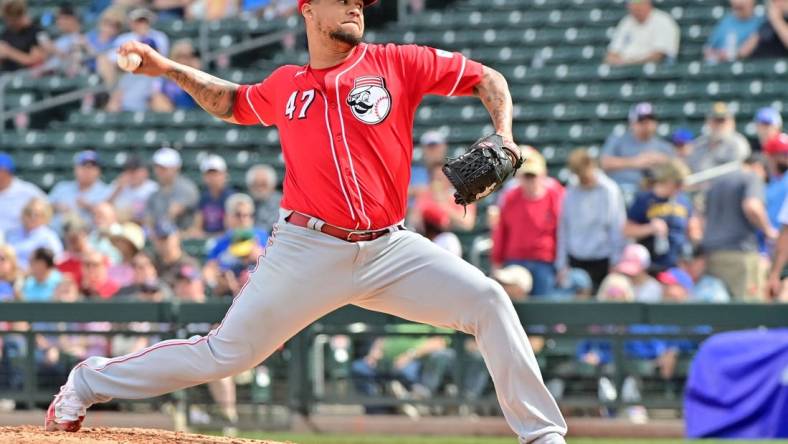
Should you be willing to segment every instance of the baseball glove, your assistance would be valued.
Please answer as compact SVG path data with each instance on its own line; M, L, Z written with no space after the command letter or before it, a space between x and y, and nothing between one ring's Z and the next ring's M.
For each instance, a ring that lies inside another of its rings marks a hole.
M477 201L498 190L519 168L523 162L520 153L505 145L503 137L497 134L493 134L477 141L463 154L457 158L451 159L443 166L442 170L454 187L456 191L454 195L456 203L465 206Z

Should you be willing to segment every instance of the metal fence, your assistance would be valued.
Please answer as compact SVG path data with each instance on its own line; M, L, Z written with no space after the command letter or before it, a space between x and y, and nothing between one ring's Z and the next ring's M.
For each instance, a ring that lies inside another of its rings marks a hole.
M788 327L788 305L729 304L725 305L690 304L588 303L571 302L557 303L528 302L515 305L519 316L530 336L543 338L545 344L538 354L545 380L557 378L594 380L597 374L575 374L560 371L561 365L574 360L574 348L560 345L583 340L602 340L611 343L614 357L611 378L620 385L629 370L626 348L628 342L650 338L685 339L698 343L715 332L740 329ZM0 389L0 398L12 399L29 407L49 401L54 393L39 388L36 379L36 336L41 334L64 335L155 335L161 339L186 337L191 334L187 326L197 324L211 324L220 321L230 305L224 301L202 304L85 302L68 304L52 303L0 303L0 322L5 322L0 337L16 334L25 337L27 352L14 363L22 368L23 380L21 390ZM368 337L444 335L450 337L457 360L450 370L460 389L456 395L421 399L420 403L435 406L456 406L494 403L494 395L481 399L467 399L462 388L467 353L463 345L468 337L460 333L442 330L431 332L407 332L398 327L414 324L396 317L349 306L328 315L312 324L286 343L282 378L287 387L281 403L291 411L308 415L318 404L398 405L412 400L363 396L350 389L334 390L329 387L333 384L322 349L331 336ZM677 375L679 393L672 396L649 394L640 402L646 406L680 408L681 399L680 392L686 372ZM589 407L601 405L594 393L561 397L560 402L566 406ZM110 322L114 328L103 332L85 331L80 325L90 322ZM126 327L135 321L157 325L155 331L143 332ZM659 332L638 333L634 325L666 326ZM18 321L35 328L11 328ZM619 397L610 406L620 406L626 402Z

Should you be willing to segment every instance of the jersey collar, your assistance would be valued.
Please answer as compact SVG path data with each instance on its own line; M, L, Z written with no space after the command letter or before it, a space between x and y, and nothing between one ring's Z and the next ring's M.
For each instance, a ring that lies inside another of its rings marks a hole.
M325 68L330 71L325 78L333 77L332 74L344 69L358 62L360 58L364 56L366 47L369 45L362 42L353 49L353 54L343 62L330 68ZM315 86L319 83L314 78L312 74L313 69L308 62L295 75L297 82L308 82L311 86Z

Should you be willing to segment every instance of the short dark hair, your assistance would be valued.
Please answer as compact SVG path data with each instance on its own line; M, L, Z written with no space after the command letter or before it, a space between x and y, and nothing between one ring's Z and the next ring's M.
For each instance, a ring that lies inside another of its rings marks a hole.
M23 16L27 13L27 5L25 0L4 0L0 6L0 14L4 18L19 18Z
M76 16L75 11L73 7L70 3L63 3L59 5L58 10L58 15L68 16L72 16L72 17Z
M41 247L34 250L31 257L31 261L40 261L44 263L48 269L54 267L54 252L50 249Z

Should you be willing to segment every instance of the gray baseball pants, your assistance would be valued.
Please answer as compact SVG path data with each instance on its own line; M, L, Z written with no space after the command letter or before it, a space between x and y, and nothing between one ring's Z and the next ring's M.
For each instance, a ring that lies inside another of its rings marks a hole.
M436 246L424 237L409 231L398 231L369 242L348 243L316 231L285 223L281 217L265 254L218 327L205 336L161 342L136 353L111 359L92 357L75 367L70 378L78 395L87 406L114 398L137 399L152 397L233 375L259 364L290 338L314 321L334 310L348 304L394 315L413 321L455 329L475 336L493 380L505 418L522 443L565 443L566 424L554 400L544 385L534 354L510 300L500 285L485 276L480 270Z

